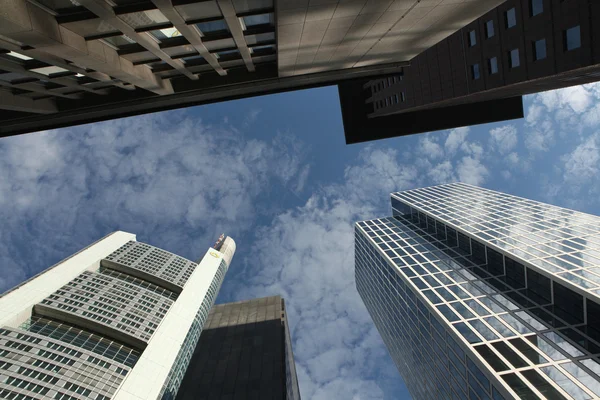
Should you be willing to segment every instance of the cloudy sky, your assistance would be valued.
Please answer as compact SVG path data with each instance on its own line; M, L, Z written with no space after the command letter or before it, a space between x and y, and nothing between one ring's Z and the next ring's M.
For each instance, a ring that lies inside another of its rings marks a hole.
M345 146L337 90L333 87L280 94L0 139L0 291L6 290L115 229L137 234L137 239L194 260L204 253L220 233L225 232L236 240L238 249L217 302L224 302L278 294L286 298L302 395L306 399L410 399L354 286L353 222L390 215L389 192L454 181L461 181L600 215L600 128L600 85L587 85L526 97L526 119Z

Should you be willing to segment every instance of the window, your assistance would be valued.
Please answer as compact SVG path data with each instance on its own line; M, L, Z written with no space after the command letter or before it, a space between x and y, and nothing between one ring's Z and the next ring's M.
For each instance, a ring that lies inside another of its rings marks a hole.
M471 72L473 81L474 80L476 80L480 78L480 73L479 64L475 64L471 66Z
M169 38L171 38L181 36L181 34L176 28L172 27L168 28L167 28L150 31L149 34L151 35L159 41Z
M505 12L505 24L507 29L516 26L516 11L514 7Z
M514 49L509 52L509 60L510 66L511 68L515 68L520 66L519 51L519 49Z
M243 22L246 29L252 27L256 26L272 24L273 22L273 13L267 13L263 14L242 17Z
M488 71L490 75L498 73L497 57L493 57L489 59L488 60Z
M580 26L578 25L564 31L564 45L565 51L568 51L579 48L581 47L581 43Z
M535 61L545 59L546 57L546 41L545 39L541 39L533 42L534 58Z
M229 32L229 30L225 20L216 20L218 21L205 22L196 24L196 26L200 31L204 35L219 34L217 33Z
M535 16L542 13L543 11L543 0L530 0L530 16Z
M494 36L495 35L494 28L494 24L493 20L490 20L486 22L485 27L486 38L490 38Z
M401 101L404 102L405 102L406 98L405 100L405 93L403 92L401 92L400 97L401 97Z
M476 33L475 30L473 30L469 32L469 46L472 47L476 45L477 43L476 37Z

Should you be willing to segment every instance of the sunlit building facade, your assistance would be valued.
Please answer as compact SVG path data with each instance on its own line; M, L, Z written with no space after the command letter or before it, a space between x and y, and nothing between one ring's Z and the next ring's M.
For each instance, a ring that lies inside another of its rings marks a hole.
M455 183L394 193L391 197L393 217L358 222L355 228L357 289L414 399L594 399L600 396L600 218L582 213L461 183Z
M172 399L177 392L210 310L214 302L235 251L235 242L230 238L223 238L197 263L135 240L135 235L123 232L114 232L7 292L0 298L0 398L25 400L40 399L92 399L97 400L120 399Z

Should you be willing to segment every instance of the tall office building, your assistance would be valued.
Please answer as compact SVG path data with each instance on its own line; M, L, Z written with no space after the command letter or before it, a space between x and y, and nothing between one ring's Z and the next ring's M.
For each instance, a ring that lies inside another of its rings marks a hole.
M440 0L108 0L0 0L0 136L9 135L224 100L326 85L362 78L375 79L383 75L397 74L416 56L501 4L503 0L458 1Z
M600 218L590 215L461 183L455 183L391 194L393 217L356 223L356 287L414 399L598 399L600 393Z
M216 305L211 309L199 341L182 382L176 400L217 400L236 399L259 400L300 400L300 396L284 300L279 295L263 298Z
M598 81L600 77L600 26L593 22L600 20L600 2L593 0L508 0L419 54L397 75L382 76L378 79L365 79L339 84L339 90L347 144L427 131L522 117L521 95Z
M2 295L0 301L0 398L14 400L53 399L88 399L99 400L170 399L176 394L201 332L235 251L235 241L225 236L196 263L149 245L135 241L135 235L123 232L114 232Z

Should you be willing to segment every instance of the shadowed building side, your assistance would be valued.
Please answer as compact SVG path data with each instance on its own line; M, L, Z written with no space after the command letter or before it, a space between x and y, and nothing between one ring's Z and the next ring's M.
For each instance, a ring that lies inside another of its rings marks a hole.
M280 295L263 298L217 305L212 308L175 400L231 399L290 400L300 400L299 392L284 302Z
M425 49L397 74L382 75L376 79L366 79L340 83L339 90L347 144L423 132L519 118L523 115L521 96L556 89L598 81L600 77L600 26L592 22L600 20L600 2L587 0L508 0L439 42Z

